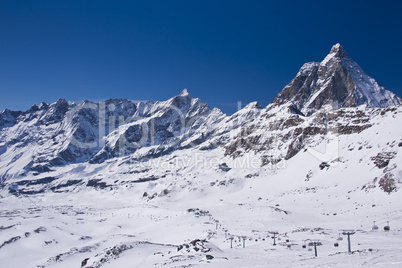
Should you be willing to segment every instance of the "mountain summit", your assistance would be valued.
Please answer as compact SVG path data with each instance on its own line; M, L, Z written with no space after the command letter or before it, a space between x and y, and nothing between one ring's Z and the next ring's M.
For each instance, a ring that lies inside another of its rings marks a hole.
M341 45L341 44L338 43L334 45L331 49L330 54L334 54L338 56L339 57L348 57L348 56L345 50Z
M284 104L288 102L294 108L307 115L311 114L315 111L327 106L337 109L344 107L354 107L366 104L371 107L383 107L393 106L401 104L401 99L397 96L380 85L372 78L366 74L358 64L350 58L342 46L338 43L331 48L330 53L326 56L322 62L310 62L303 65L296 76L274 99L273 103L280 105Z

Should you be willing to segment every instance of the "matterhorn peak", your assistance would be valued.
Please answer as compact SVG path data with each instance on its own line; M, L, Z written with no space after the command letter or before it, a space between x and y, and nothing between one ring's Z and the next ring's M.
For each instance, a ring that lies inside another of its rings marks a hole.
M338 43L334 45L333 45L329 53L320 64L321 65L323 66L328 64L332 65L335 60L335 62L346 61L351 61L351 60L345 50L341 45L342 44Z
M345 50L341 45L342 44L338 43L334 45L333 45L330 51L330 54L335 54L335 56L342 57L348 57L348 56Z
M400 105L401 101L399 97L378 84L374 79L366 74L357 63L352 60L341 45L338 43L331 47L330 52L321 63L310 63L304 64L294 79L277 96L274 100L274 103L280 105L286 103L292 103L292 109L300 111L302 114L309 115L320 109L329 105L335 109L345 107L354 107L362 105L367 105L371 107L384 107Z

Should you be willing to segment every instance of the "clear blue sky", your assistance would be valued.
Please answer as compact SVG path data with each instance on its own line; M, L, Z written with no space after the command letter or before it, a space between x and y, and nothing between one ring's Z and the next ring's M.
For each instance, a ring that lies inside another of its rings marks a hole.
M190 94L227 113L235 112L238 100L245 104L257 100L265 107L295 75L304 62L321 61L336 42L341 43L351 58L358 62L364 70L381 84L402 97L402 14L402 5L400 1L192 1L106 1L84 0L74 1L52 0L47 1L35 0L29 1L1 0L0 8L0 109L25 110L35 103L46 102L50 103L62 98L73 101L91 100L95 101L111 98L124 98L136 100L165 100L180 93L183 88L188 88Z

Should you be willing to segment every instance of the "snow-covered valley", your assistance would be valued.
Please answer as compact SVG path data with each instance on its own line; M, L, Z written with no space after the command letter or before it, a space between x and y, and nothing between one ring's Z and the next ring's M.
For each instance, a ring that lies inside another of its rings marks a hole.
M218 164L207 169L200 163L184 167L178 164L178 169L153 168L152 174L148 171L153 163L121 164L121 160L109 162L107 166L80 164L58 172L64 175L69 181L82 180L90 181L94 174L102 174L107 187L85 187L74 185L60 188L59 192L30 195L9 195L1 200L1 241L5 241L0 250L0 257L7 267L78 267L83 263L85 267L188 267L194 265L217 267L319 267L323 266L360 267L400 267L402 258L399 253L402 248L402 209L400 205L401 191L386 193L373 179L384 175L384 169L378 168L371 157L386 150L396 152L396 156L389 162L388 167L395 167L400 179L400 141L401 134L397 125L386 125L386 120L381 120L379 124L359 135L339 136L339 155L341 159L337 165L322 167L321 162L307 151L299 153L293 158L275 166L256 168L234 168L227 171L220 169ZM187 159L200 152L189 149L165 156L160 161L169 162L180 157ZM223 150L204 151L199 158L212 164L215 159L224 159ZM345 228L357 231L351 238L352 254L348 254L347 236L340 235ZM309 246L309 240L320 240L317 259ZM391 142L376 137L388 133ZM272 237L274 232L278 232L278 239L274 247ZM391 230L386 232L382 229L389 222ZM372 231L374 220L379 229Z

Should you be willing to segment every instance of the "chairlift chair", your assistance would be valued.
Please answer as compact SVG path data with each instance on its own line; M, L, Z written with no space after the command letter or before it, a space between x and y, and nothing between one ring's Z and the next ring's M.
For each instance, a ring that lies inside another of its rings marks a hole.
M387 225L384 227L384 231L389 232L390 230L389 221L387 221Z
M339 236L337 239L338 241L342 241L343 240L343 236L342 238L340 233Z

